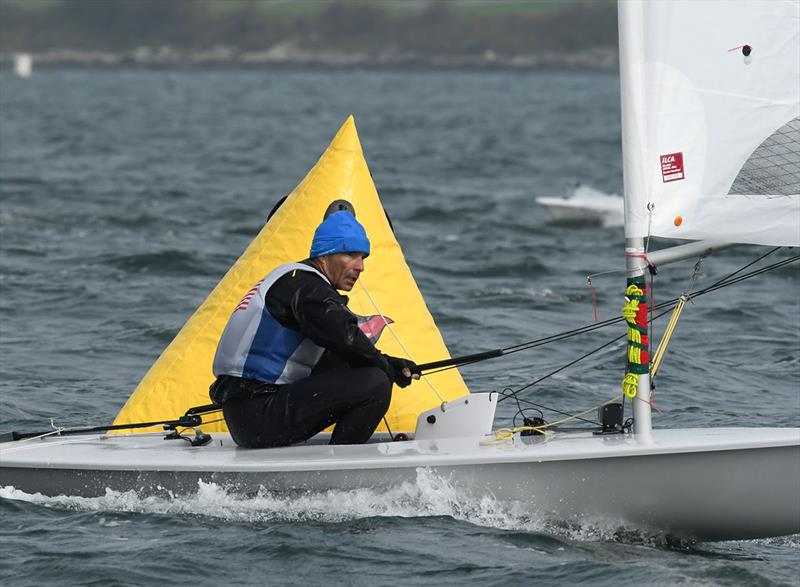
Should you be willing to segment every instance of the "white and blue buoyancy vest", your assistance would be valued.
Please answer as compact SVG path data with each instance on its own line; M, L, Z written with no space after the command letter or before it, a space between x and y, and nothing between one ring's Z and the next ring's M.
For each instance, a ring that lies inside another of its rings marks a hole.
M308 376L324 352L324 348L316 344L299 332L282 326L268 311L265 301L269 288L283 275L296 270L314 272L330 284L328 280L320 271L302 263L288 263L276 268L249 290L235 309L222 334L213 363L214 376L229 375L276 384L290 383Z

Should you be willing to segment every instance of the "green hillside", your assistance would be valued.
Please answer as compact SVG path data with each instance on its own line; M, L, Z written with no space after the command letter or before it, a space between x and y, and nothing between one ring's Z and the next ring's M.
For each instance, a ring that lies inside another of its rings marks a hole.
M179 49L199 49L222 45L244 50L263 50L282 42L310 50L353 52L413 52L419 54L477 54L489 50L504 54L530 54L547 51L577 51L589 47L616 46L616 3L607 0L174 0L0 0L0 51L38 51L64 48L100 51L124 51L143 46L169 46Z

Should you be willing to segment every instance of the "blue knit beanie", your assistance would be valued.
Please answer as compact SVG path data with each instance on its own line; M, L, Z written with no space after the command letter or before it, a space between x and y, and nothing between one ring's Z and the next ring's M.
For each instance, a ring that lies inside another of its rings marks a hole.
M314 258L337 253L359 252L369 256L370 250L370 243L363 227L349 211L340 211L331 215L320 224L316 230L312 242L309 257Z

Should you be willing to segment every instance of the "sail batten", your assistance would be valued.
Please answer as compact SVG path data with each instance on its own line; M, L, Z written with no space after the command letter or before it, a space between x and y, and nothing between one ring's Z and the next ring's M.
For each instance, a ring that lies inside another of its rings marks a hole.
M726 3L710 0L655 2L632 0L619 3L623 147L625 183L626 237L633 238L652 236L694 240L707 239L743 243L800 246L800 81L800 1L765 2L748 0Z

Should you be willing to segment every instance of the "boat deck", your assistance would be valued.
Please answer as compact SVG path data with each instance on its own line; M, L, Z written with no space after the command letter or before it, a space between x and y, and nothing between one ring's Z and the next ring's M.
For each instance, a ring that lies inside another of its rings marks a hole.
M729 450L800 445L800 428L720 428L711 429L655 430L646 438L631 434L596 435L589 432L559 432L546 436L519 436L503 441L494 441L494 435L331 446L319 443L325 439L316 438L308 443L272 449L245 449L237 447L228 434L214 433L211 444L194 448L181 439L165 440L163 433L61 437L53 436L0 444L0 470L11 467L63 469L214 471L303 471L318 470L413 467L560 461Z

